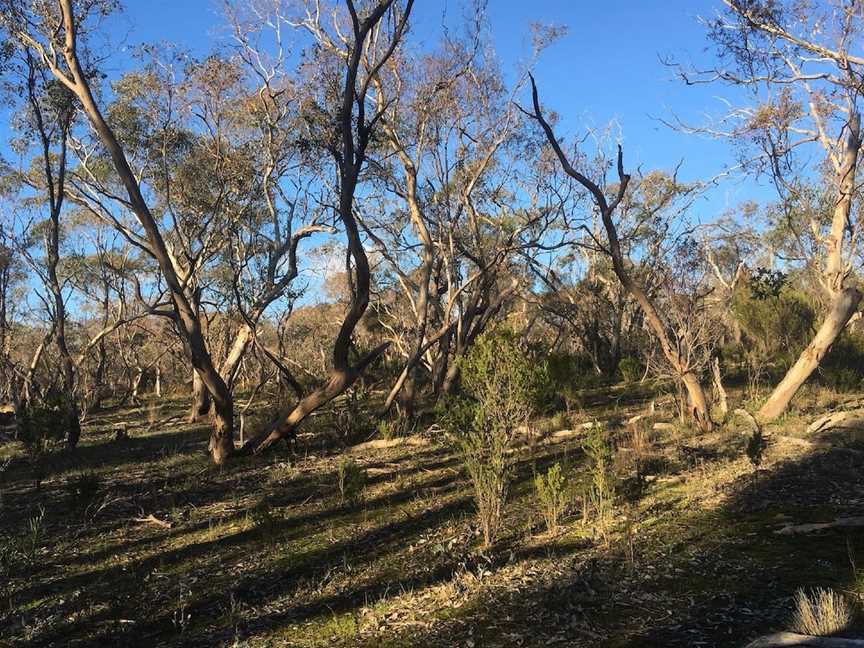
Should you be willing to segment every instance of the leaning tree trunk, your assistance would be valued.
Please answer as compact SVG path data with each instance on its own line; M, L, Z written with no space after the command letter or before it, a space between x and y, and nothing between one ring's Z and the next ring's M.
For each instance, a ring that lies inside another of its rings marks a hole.
M660 344L663 353L678 378L687 390L690 406L690 413L699 428L707 432L714 428L704 390L698 378L670 337L666 323L646 292L630 275L626 268L624 255L613 216L625 195L631 176L624 172L622 147L618 145L617 158L617 171L619 178L617 192L612 201L608 200L602 188L575 169L565 154L552 128L543 115L535 80L531 77L534 117L543 129L547 139L566 174L578 182L590 192L601 218L609 244L607 253L612 261L613 271L623 287L636 301L646 318L648 324Z
M830 309L824 321L811 342L774 390L756 415L761 422L771 421L783 413L798 390L816 369L857 310L863 296L856 288L844 285L847 274L842 253L843 242L852 211L858 157L861 145L860 136L860 116L853 112L849 122L849 133L845 144L842 163L837 176L838 197L833 211L831 231L826 240L827 256L825 269L823 274L828 288L833 297Z
M363 21L353 21L354 39L345 62L346 68L338 125L340 133L338 215L345 229L348 251L354 266L354 281L352 299L333 345L333 368L328 382L300 400L290 412L267 433L252 440L245 447L253 452L261 452L279 440L294 436L297 426L311 413L348 389L371 363L377 360L389 346L389 342L380 345L352 365L348 356L353 332L366 311L370 297L370 267L354 214L354 196L370 139L378 118L373 118L367 123L362 109L365 105L367 85L362 83L358 91L357 80L362 58L365 54L367 42L392 4L392 0L378 0ZM380 67L389 59L406 28L413 1L408 0L403 13L393 28L392 45L377 63ZM362 107L355 112L355 104Z
M862 299L862 294L853 286L842 291L836 298L828 315L813 339L771 394L757 413L757 418L762 422L772 421L783 413L798 390L818 367L834 342L839 336L852 316L856 311Z

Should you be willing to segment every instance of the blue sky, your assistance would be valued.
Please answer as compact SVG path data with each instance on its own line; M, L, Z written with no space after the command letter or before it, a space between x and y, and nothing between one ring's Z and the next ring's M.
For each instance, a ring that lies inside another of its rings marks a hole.
M661 63L660 57L673 57L682 62L708 63L713 57L699 16L710 16L720 9L721 0L607 0L603 3L574 0L488 0L490 35L503 66L511 75L531 53L531 23L566 25L569 33L544 52L535 72L544 105L562 116L557 128L559 135L582 135L587 128L602 128L613 119L620 129L628 170L671 169L680 162L683 180L706 180L734 162L731 144L673 131L658 120L678 115L690 123L705 123L707 113L718 113L724 108L718 97L731 97L729 89L717 86L688 87L674 77L673 71ZM172 42L202 57L228 37L219 0L125 0L122 13L111 18L108 25L117 53L106 61L104 70L111 78L136 64L130 53L142 43ZM694 205L693 219L708 223L745 200L771 201L774 191L749 179L724 180ZM440 37L442 21L454 24L463 13L463 0L416 0L411 38L419 47L434 45ZM0 120L0 152L9 156L6 118ZM527 105L527 91L520 99Z
M672 131L657 119L677 115L694 124L704 123L708 114L722 111L721 97L730 97L730 90L717 86L686 87L659 59L672 56L683 62L706 62L713 58L699 16L712 16L721 6L720 0L608 0L599 3L574 0L489 0L488 13L491 23L491 36L505 69L513 70L530 54L530 23L567 25L569 34L545 51L535 71L544 104L561 115L560 135L582 133L589 127L602 128L613 119L620 127L628 167L671 169L682 160L681 176L686 180L711 178L734 161L730 144ZM225 35L219 0L127 0L117 26L129 45L164 40L178 43L197 54L204 54ZM740 180L723 182L696 206L698 220L711 221L725 210L749 199L770 200L772 189ZM439 36L444 15L452 21L462 14L460 0L416 0L411 38L416 42L432 44Z

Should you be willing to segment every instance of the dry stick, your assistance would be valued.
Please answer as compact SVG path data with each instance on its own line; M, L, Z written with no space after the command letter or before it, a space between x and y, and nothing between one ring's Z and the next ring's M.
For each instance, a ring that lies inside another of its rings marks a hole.
M134 518L135 522L147 524L151 524L167 529L171 529L173 525L172 523L167 521L161 520L157 518L152 514L151 514L146 517L142 518Z

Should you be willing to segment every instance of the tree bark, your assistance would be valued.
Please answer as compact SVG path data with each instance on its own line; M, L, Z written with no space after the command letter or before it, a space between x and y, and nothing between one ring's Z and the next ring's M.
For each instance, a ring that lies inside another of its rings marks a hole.
M190 410L188 418L189 422L199 422L205 420L210 413L212 404L209 392L197 372L193 370L192 375L192 396Z
M796 393L818 366L834 342L838 338L857 309L862 299L862 294L855 287L849 287L840 292L835 299L830 311L811 342L774 390L755 416L763 423L772 421L783 413Z
M219 413L219 423L214 419L213 436L211 440L211 452L214 462L221 463L228 456L226 439L233 441L233 401L230 391L217 370L208 351L200 320L187 296L159 227L144 198L137 178L130 166L123 149L96 102L87 77L83 72L77 52L77 25L72 0L59 0L63 24L63 43L62 54L69 71L60 68L49 56L43 54L43 60L54 76L77 96L84 112L111 158L115 170L126 191L129 206L145 232L150 251L158 263L173 302L176 319L188 357L210 394Z
M852 211L858 158L861 146L860 135L860 115L852 111L848 126L849 132L845 143L842 162L838 171L837 184L838 195L833 212L831 230L826 240L826 265L823 273L827 290L832 296L832 303L825 319L811 342L770 395L757 414L761 422L773 421L784 412L798 390L816 369L827 352L845 328L861 302L862 295L855 287L845 286L848 273L843 256L843 242Z

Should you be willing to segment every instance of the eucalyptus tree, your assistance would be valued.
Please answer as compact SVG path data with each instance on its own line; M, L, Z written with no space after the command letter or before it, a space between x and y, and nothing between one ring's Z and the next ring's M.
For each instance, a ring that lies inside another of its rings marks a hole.
M376 77L394 55L407 31L413 0L375 0L358 5L352 0L345 0L344 11L333 10L326 18L318 1L309 0L303 15L296 19L289 18L290 24L312 36L315 46L310 56L310 65L304 66L305 80L304 114L309 141L320 151L328 153L335 185L334 208L346 238L347 250L345 263L350 289L350 301L333 345L331 373L327 382L306 395L280 419L272 429L252 440L248 447L259 453L278 440L294 434L298 425L311 413L348 389L369 365L382 355L390 344L384 343L354 361L350 357L352 335L367 309L370 298L370 266L355 214L355 195L362 178L372 140L378 134L383 111L374 100Z
M88 37L100 19L113 9L112 2L75 2L64 0L36 6L7 0L4 14L6 30L75 96L91 127L92 137L83 136L75 143L78 162L73 190L74 200L123 234L127 241L159 266L158 282L170 299L170 306L153 311L172 320L196 374L212 402L211 456L219 464L234 452L232 382L261 316L270 304L285 295L297 272L297 250L300 240L328 227L316 221L317 211L299 227L294 214L313 205L305 185L296 185L299 197L287 195L286 175L300 167L289 121L296 116L296 96L282 74L278 58L268 67L248 50L239 31L240 52L229 58L215 56L195 62L171 52L154 51L147 65L119 79L113 86L113 101L102 107L93 82L99 78L87 54ZM239 333L220 364L207 337L207 300L217 304L233 303L242 317ZM382 3L364 21L364 40L392 3Z
M710 70L679 70L686 83L724 84L735 88L742 99L714 125L692 129L742 143L742 168L771 178L779 193L783 216L778 222L786 231L786 242L792 246L789 262L809 267L821 295L823 320L807 346L758 411L757 418L767 422L782 414L802 384L808 379L859 308L862 297L857 278L860 261L856 251L861 227L857 217L859 197L857 181L861 142L860 104L864 80L864 58L859 51L864 20L861 6L854 2L827 0L802 3L790 1L724 0L724 11L708 23L710 38L717 48L718 61ZM812 201L814 183L825 200Z
M68 315L67 309L68 287L60 264L65 230L65 203L69 161L69 144L77 110L74 96L44 70L30 50L23 50L11 58L6 73L6 80L20 100L15 123L17 134L13 144L22 164L5 163L3 170L7 182L16 185L17 201L14 208L19 216L12 232L18 239L19 251L41 283L44 290L36 291L50 322L50 337L59 359L62 382L60 389L64 413L63 425L68 446L74 448L80 437L80 415L75 396L76 370L67 333Z
M675 230L692 202L695 188L679 182L676 174L651 173L634 179L624 169L623 151L619 143L613 161L600 154L598 159L590 160L576 146L573 154L568 155L544 114L536 85L532 76L532 108L527 113L537 122L547 142L565 173L587 192L594 217L599 218L601 233L580 225L597 249L607 256L617 279L638 305L652 334L660 346L662 356L674 376L685 388L689 402L687 410L696 424L705 432L713 429L709 403L701 381L700 360L704 358L705 341L702 312L695 302L676 303L676 292L682 287L670 282L666 292L666 308L662 307L657 297L650 288L652 282L640 274L623 243L628 237L621 224L628 223L634 233L649 227L658 234L649 239L649 254L656 257L666 253L679 254L688 237L688 228ZM616 169L617 181L607 178L610 169Z
M519 127L522 117L512 104L512 97L528 76L523 72L511 88L504 83L503 74L482 33L485 19L481 10L468 21L463 37L449 33L433 51L420 53L407 49L377 76L378 104L383 112L381 142L371 166L382 190L379 209L372 209L359 220L391 277L392 291L375 305L401 359L402 368L383 405L386 410L405 387L410 396L414 380L423 375L434 396L454 388L459 364L453 360L464 355L486 326L530 284L524 269L524 257L542 236L559 201L542 194L522 161L534 157L524 152L532 146Z

